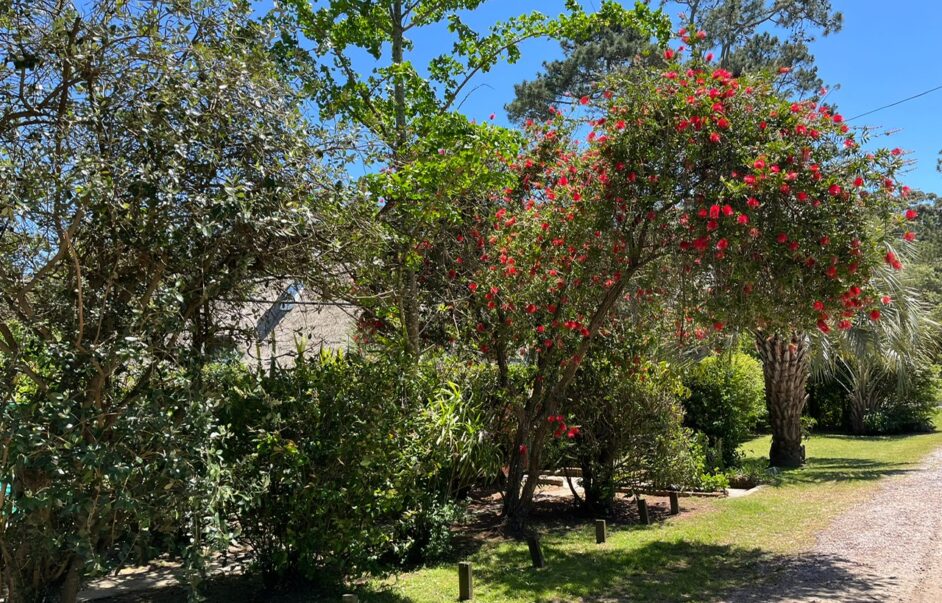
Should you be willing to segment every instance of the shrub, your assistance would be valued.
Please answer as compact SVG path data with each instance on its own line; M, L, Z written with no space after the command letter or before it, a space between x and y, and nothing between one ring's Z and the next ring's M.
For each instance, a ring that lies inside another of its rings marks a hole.
M684 403L686 425L706 435L713 455L707 454L708 465L723 467L737 464L737 448L750 436L758 422L766 412L764 398L764 380L761 365L755 358L740 352L707 357L689 369L685 377L685 385L691 391Z
M227 453L245 498L239 510L239 521L268 583L297 576L329 584L364 572L381 573L394 565L422 560L448 551L451 525L460 511L452 498L480 475L497 475L501 457L489 436L483 397L448 380L456 376L454 362L439 360L421 362L417 367L350 354L324 352L317 358L300 358L292 369L277 369L267 374L251 374L243 369L225 369L235 395L225 415L236 437Z
M939 405L942 392L942 381L940 381L940 368L936 365L927 364L908 368L905 376L902 380L898 374L891 372L886 375L882 384L879 405L864 416L865 432L873 434L896 434L929 431L933 430L932 417Z
M860 426L854 433L879 434L909 433L933 430L932 418L942 396L942 385L939 366L915 362L904 369L906 375L902 375L896 370L884 368L872 373L861 372L859 364L842 365L832 374L822 375L811 383L809 402L809 414L819 428L845 431L851 429L849 417L853 410L854 394L861 407L857 411L862 418ZM867 380L862 379L860 375L871 375ZM862 390L865 394L856 394L857 390Z
M597 354L584 363L573 389L576 393L569 402L570 422L578 426L578 435L573 437L569 452L581 468L585 498L580 502L586 511L595 515L608 513L612 507L616 491L621 488L683 488L697 485L703 465L703 459L688 430L683 428L680 400L685 391L679 379L671 373L666 363L641 362L627 365L618 363L606 355Z
M774 467L769 467L767 462L763 459L748 459L741 462L739 466L728 470L724 474L728 482L730 487L748 489L762 484L775 483L779 480L778 469Z
M5 434L0 472L0 568L4 580L0 588L11 601L71 600L62 592L78 592L82 577L126 564L145 563L163 553L183 558L187 581L195 587L207 553L230 544L224 510L232 495L230 473L221 461L220 445L227 433L215 423L213 411L218 401L206 392L194 396L197 381L189 371L160 362L161 380L152 382L145 395L136 395L132 381L110 388L105 401L121 408L106 421L69 395L63 358L53 358L40 352L28 358L50 383L61 384L58 391L44 392L24 377L16 377L0 391L0 431ZM11 360L0 353L0 368Z
M808 392L809 396L805 414L814 420L816 428L822 430L847 430L847 391L839 381L831 376L825 376L813 377L809 382Z

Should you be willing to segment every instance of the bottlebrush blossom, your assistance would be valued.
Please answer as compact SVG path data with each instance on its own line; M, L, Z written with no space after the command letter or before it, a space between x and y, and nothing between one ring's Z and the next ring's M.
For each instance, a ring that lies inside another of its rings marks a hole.
M466 258L448 268L455 271L455 341L500 367L512 356L529 365L528 399L517 401L526 414L518 425L520 439L530 445L529 460L540 460L533 433L551 434L559 426L544 419L559 416L580 363L590 352L611 353L612 333L629 330L640 339L663 321L681 343L711 342L736 328L792 332L817 328L826 333L870 312L882 293L871 288L872 276L882 263L903 267L890 248L901 216L914 220L902 195L886 190L901 161L889 151L867 155L855 145L843 145L853 134L838 117L811 102L793 103L765 76L737 78L696 58L685 60L675 52L656 68L639 66L615 77L604 95L580 98L578 106L525 129L526 143L518 156L504 158L507 184L479 197L483 209L466 219L465 238L444 256ZM627 320L639 312L650 312L651 321Z

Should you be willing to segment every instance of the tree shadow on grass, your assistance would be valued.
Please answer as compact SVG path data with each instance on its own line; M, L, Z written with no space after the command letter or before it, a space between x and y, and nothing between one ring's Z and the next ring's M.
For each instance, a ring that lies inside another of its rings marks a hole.
M870 481L890 476L911 473L914 469L911 464L862 459L834 457L813 457L808 459L802 468L791 470L784 470L781 475L780 483L810 483L860 481Z
M340 590L333 586L327 586L300 580L275 588L266 588L256 573L238 575L221 575L210 578L200 589L200 594L207 603L331 603L339 601L343 592L358 592L354 587ZM92 599L97 603L179 603L187 600L187 591L181 584L142 591L119 594L110 597ZM368 590L366 596L361 595L361 601L381 601L385 603L411 603L409 599L389 590L375 591Z
M524 545L499 551L486 568L475 568L475 590L487 600L568 601L575 600L605 602L638 601L734 601L744 603L755 603L807 597L827 600L838 597L864 601L877 599L880 589L892 585L890 580L871 575L863 575L843 559L820 556L795 557L771 554L760 550L742 547L684 542L654 542L635 550L613 550L602 547L587 553L562 550L544 544L547 567L537 570L530 566L528 554ZM404 600L392 591L361 593L361 600L394 603ZM457 571L453 598L457 599Z

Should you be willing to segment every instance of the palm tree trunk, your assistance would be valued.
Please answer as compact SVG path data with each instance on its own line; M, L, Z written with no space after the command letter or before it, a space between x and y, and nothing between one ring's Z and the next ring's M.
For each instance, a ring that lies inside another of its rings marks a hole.
M762 361L765 381L766 400L772 432L772 441L770 453L770 465L778 467L798 467L803 464L805 456L804 447L801 443L801 414L808 397L806 387L810 371L809 364L809 341L803 333L793 333L789 339L775 333L769 336L762 333L756 333L757 350Z

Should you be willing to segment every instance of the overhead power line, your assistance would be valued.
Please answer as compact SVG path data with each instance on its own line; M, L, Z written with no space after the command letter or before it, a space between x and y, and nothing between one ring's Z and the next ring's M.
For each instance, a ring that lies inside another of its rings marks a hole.
M898 105L923 96L935 91L942 89L942 84L935 87L906 98L874 109L860 114L850 118L846 121L851 121L864 116Z

